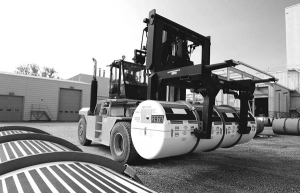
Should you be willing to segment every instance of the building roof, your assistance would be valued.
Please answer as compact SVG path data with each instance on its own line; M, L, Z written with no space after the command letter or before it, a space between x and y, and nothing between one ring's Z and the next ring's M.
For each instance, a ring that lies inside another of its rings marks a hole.
M14 73L6 72L0 72L0 75L16 76L20 77L29 78L36 79L40 79L52 81L68 82L73 83L85 84L89 84L91 83L82 82L74 80L67 80L63 79L51 78L38 76L26 75Z
M77 75L72 77L67 80L72 80L82 82L91 83L93 75L83 74L79 74ZM108 83L109 82L109 78L104 77L100 77L98 76L96 77L98 81L104 81Z
M285 8L285 9L289 9L295 7L300 6L300 3L293 5Z

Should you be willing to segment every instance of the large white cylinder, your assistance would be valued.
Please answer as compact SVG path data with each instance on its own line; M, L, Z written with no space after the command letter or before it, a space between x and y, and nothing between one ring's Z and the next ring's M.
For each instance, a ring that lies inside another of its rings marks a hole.
M214 150L219 147L230 147L240 143L248 142L253 137L252 133L245 135L238 134L238 126L239 118L237 113L234 109L227 107L214 107L212 118L212 122L211 139L201 139L197 145L197 138L193 133L194 129L198 129L198 123L194 114L187 105L175 102L170 102L146 100L139 104L133 115L131 125L131 136L134 147L140 156L146 159L154 159L179 155L189 153L195 147L194 152L209 151ZM200 122L202 122L202 106L199 105L194 106L200 117Z
M248 122L247 126L251 128L249 134L243 134L242 137L238 143L239 144L246 143L253 139L254 135L255 136L257 129L257 123L253 115L249 112L248 115L248 119L247 117Z
M195 117L186 105L176 103L147 100L141 103L136 109L132 117L131 130L131 135L134 146L140 156L146 159L153 159L178 155L186 154L193 148L196 143L197 139L191 132L197 127L197 123L195 121Z
M223 122L220 114L216 111L215 106L212 115L212 119L211 138L209 139L200 139L199 143L197 147L194 151L195 152L207 151L211 151L214 150L220 146L224 139L225 135L225 130ZM200 121L202 121L202 112L203 110L202 106L198 105L196 105L195 108L197 111L200 117Z
M239 134L238 131L238 127L239 117L236 111L231 107L223 106L222 106L217 107L217 108L221 115L223 119L225 127L225 136L223 141L220 146L221 147L229 147L233 146L237 143L241 136L240 132Z

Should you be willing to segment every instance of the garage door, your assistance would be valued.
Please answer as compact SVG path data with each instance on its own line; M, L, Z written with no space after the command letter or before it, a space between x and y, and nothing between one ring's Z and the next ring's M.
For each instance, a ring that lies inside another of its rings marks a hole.
M18 96L4 95L0 95L0 121L22 121L23 103L23 97Z
M64 89L60 89L59 108L58 120L61 121L79 121L79 115L78 113L81 107L81 90Z

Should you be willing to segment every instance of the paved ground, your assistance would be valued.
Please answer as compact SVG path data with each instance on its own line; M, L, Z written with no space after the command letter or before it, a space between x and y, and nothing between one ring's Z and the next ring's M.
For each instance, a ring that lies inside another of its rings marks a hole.
M142 162L138 165L134 166L145 185L159 192L257 192L300 192L300 147L299 136L285 136L274 135L270 127L265 129L263 133L247 144L239 145L229 149L217 149L216 151L207 153L196 153L188 155ZM109 148L98 144L93 144L87 148L80 145L77 139L77 123L53 122L29 123L25 122L23 123L0 123L0 125L20 125L29 126L41 129L50 133L55 136L63 138L79 146L83 151L100 155L111 158Z

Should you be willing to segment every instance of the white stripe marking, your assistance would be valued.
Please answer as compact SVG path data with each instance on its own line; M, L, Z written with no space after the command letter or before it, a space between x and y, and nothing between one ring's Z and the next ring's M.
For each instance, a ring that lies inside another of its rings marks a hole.
M58 165L56 166L66 175L80 187L85 191L91 193L93 193L89 190L83 185L73 177L71 175Z
M39 142L45 146L44 150L45 149L48 153L50 150L50 152L54 152L54 150L53 150L46 145L45 142L47 141L41 141ZM48 149L46 150L45 148L46 148Z
M41 171L39 167L38 169L36 169L37 172L44 181L51 191L55 193L59 193L55 187L53 185Z
M32 149L28 147L24 142L25 141L20 141L22 144L23 142L23 144L31 153L32 154L36 154L31 150ZM27 140L26 139L26 141L27 141Z
M107 181L111 183L112 184L125 192L129 192L128 191L119 186L110 180L104 175L99 175L101 174L97 173L89 168L87 167L86 166L87 170L88 170L103 178ZM88 165L91 166L92 168L92 165Z
M3 193L8 193L7 187L6 184L5 179L2 179L2 181Z
M93 187L102 192L106 192L104 190L100 188L92 182L83 176L71 167L70 168L69 164L65 164L65 166L66 166L75 173L87 182L93 186Z
M2 132L0 132L0 136L3 136Z
M14 142L19 149L23 155L23 156L27 156L27 154L24 150L20 145L18 141L16 141Z
M104 174L108 176L116 181L129 188L135 191L140 193L143 192L147 192L143 190L144 189L139 188L139 186L136 182L132 180L129 183L127 180L120 178L122 177L118 175L114 175L105 170L98 166L99 167L92 165L95 169ZM147 189L148 188L143 187L143 188Z
M50 146L57 151L64 151L51 143L52 142L45 141L45 143L46 143Z
M32 141L32 142L36 144L36 146L40 147L42 149L46 152L49 152L47 150L43 148L40 144L39 145L36 140Z
M35 182L32 177L28 171L24 171L25 174L27 179L28 179L29 183L34 191L36 193L41 193L41 192Z
M75 164L71 164L73 165L79 169L93 178L97 181L104 185L105 186L109 189L110 189L114 192L118 192L111 187L101 181L97 178L92 175L81 168ZM87 170L89 169L85 167ZM127 192L129 191L124 190Z
M61 148L66 151L71 151L71 150L59 144L55 144L57 145Z
M6 157L8 162L10 160L10 156L9 158L5 145L4 147L4 143L2 146Z
M45 167L51 172L54 177L55 175L55 177L68 191L72 193L76 193L75 192L69 185L68 187L68 184L63 181L50 167L50 166Z
M16 159L17 158L19 157L15 151L11 144L11 142L7 144L10 146L10 147Z
M18 175L13 175L13 178L17 188L18 192L19 193L24 193L23 189L22 188L19 180L17 176Z
M30 143L33 147L35 149L40 153L43 153L33 144L35 143L31 140L27 142Z

